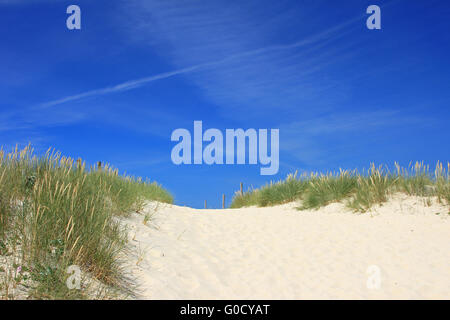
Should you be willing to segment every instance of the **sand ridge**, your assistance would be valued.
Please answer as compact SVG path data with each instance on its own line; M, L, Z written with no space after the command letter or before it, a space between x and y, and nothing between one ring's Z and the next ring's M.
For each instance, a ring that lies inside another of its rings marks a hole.
M203 210L177 206L151 203L146 208L146 212L154 212L151 221L144 225L143 214L135 214L123 222L129 227L130 247L128 272L135 280L137 287L137 297L144 299L450 299L450 218L447 208L436 203L430 206L418 197L399 196L365 214L353 214L342 204L336 202L318 210L299 211L294 208L299 204L292 203L274 207L215 210ZM380 272L374 288L373 283L374 270Z

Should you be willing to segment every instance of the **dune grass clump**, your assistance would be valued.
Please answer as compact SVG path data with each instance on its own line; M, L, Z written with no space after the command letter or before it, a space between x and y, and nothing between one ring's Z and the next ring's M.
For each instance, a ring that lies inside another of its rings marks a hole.
M380 204L385 202L388 200L388 196L392 186L398 181L398 177L393 177L381 167L376 168L373 163L368 176L364 175L357 176L357 186L353 198L348 202L348 206L360 212L364 212L371 208L375 204Z
M231 202L230 208L239 208L247 206L258 206L259 202L259 190L250 190L246 191L241 194L238 190L233 197L232 204Z
M258 197L258 206L267 206L294 201L296 199L303 193L307 185L307 183L302 179L297 179L297 172L289 175L284 181L280 181L276 183L272 183L263 187L259 190Z
M142 179L128 176L122 176L118 177L117 169L112 171L106 164L105 168L100 171L92 171L88 178L93 185L97 184L106 183L110 189L109 192L109 196L111 201L113 213L117 215L126 215L133 211L141 211L146 200L153 200L168 203L172 203L173 199L171 195L156 182L144 181Z
M434 192L438 198L440 202L444 202L450 205L450 162L448 163L447 164L447 170L444 169L442 163L438 163L435 170L435 174L436 180Z
M381 204L387 201L392 194L400 192L410 195L424 197L429 201L431 197L436 197L440 203L450 205L450 180L449 176L450 164L449 162L447 171L439 161L434 172L421 162L416 162L413 166L411 163L407 169L402 168L395 162L396 171L392 174L387 167L371 165L369 170L360 174L356 171L341 170L337 173L302 175L299 179L296 175L289 175L286 180L268 184L260 188L247 192L242 195L238 193L234 196L231 207L236 208L252 205L266 206L299 200L302 205L298 208L303 210L308 209L319 208L333 202L345 201L348 207L359 212L365 212L376 204Z
M8 154L0 153L0 241L4 247L4 256L13 258L15 273L10 283L3 281L0 294L8 292L9 286L17 286L25 278L29 279L29 295L34 298L62 299L86 297L85 290L70 290L65 283L68 278L67 267L76 265L93 279L111 287L117 286L121 280L120 255L126 243L127 234L114 217L127 214L133 210L138 210L144 200L157 200L167 202L173 202L171 196L159 186L153 183L146 183L133 178L119 176L117 171L108 167L86 170L84 163L70 159L50 150L42 157L34 156L32 150L29 146L20 151L16 150Z
M307 185L306 181L297 178L297 173L288 175L285 181L272 182L257 190L250 190L241 194L238 191L234 196L232 201L231 208L239 208L245 206L251 206L253 205L262 207L277 204L285 203L293 201L299 197L305 189Z
M354 175L354 172L340 170L339 174L330 173L325 175L312 175L312 176L308 183L304 193L301 198L303 200L301 209L319 208L332 202L339 201L347 197L354 192L357 185L357 179Z
M414 166L411 163L407 169L400 167L398 163L395 163L397 173L397 177L398 181L397 185L399 189L409 195L423 196L427 196L433 194L435 190L434 181L434 176L430 173L429 166L425 166L422 162L416 162Z

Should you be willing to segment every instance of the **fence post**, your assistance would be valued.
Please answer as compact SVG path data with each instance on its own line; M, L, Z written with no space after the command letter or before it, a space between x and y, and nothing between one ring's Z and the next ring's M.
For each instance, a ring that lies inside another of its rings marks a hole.
M207 200L205 200L204 203L204 208L207 209Z
M225 209L225 194L223 194L222 197L222 208Z
M97 164L98 166L98 170L101 171L102 169L102 162L100 161L99 160Z
M81 169L81 163L82 165L81 160L82 162L81 158L78 158L77 161L77 168L80 169Z
M240 186L240 195L243 196L243 184L241 181Z

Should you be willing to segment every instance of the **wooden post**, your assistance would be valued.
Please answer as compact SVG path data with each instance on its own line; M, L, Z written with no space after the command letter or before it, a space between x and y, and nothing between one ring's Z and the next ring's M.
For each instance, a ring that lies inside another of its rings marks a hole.
M102 168L102 162L100 161L99 160L97 166L98 164L98 170L100 171Z
M204 203L204 208L207 209L207 200L205 200Z
M223 194L222 197L222 208L225 209L225 194Z
M241 181L240 186L240 195L243 196L243 184Z
M77 168L80 169L81 169L81 164L82 166L81 160L82 162L81 158L78 158L77 161Z

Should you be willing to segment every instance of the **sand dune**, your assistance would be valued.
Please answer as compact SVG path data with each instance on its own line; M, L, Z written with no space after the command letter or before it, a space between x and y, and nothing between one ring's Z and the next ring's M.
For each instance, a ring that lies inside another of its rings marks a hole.
M200 210L172 205L158 204L151 221L145 225L142 214L135 214L124 222L130 227L129 271L138 286L138 298L147 299L421 299L450 299L450 216L447 208L434 203L428 207L422 199L398 195L383 206L364 214L355 214L347 210L343 204L332 204L317 211L297 211L294 203L274 207L215 210ZM147 212L153 212L157 204L153 203L146 207Z

